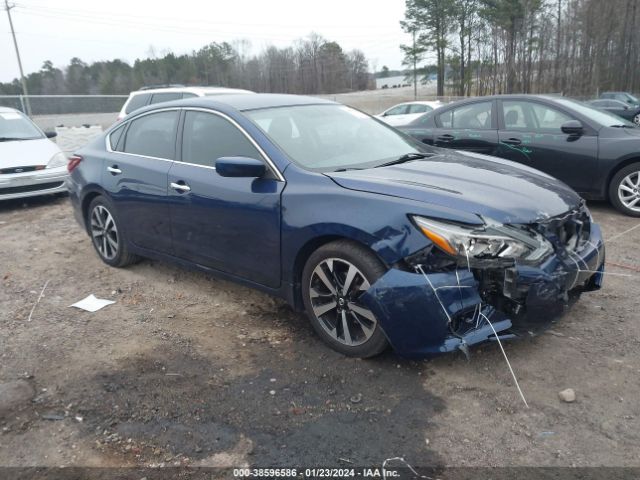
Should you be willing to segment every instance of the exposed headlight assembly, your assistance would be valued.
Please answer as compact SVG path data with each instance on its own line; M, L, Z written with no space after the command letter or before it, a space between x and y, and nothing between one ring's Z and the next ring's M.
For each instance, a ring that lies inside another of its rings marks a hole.
M485 226L466 226L438 221L417 216L412 216L413 220L420 230L439 248L446 253L456 257L481 259L496 258L530 261L538 261L554 250L551 243L538 233L502 224L485 219Z
M68 158L61 152L58 152L51 158L46 167L47 168L54 168L66 166L68 162Z

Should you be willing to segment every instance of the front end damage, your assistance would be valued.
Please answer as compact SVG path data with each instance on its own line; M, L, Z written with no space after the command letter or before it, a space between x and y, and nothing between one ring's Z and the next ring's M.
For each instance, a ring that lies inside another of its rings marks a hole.
M408 257L392 268L366 291L361 300L376 316L390 343L399 354L412 357L422 357L461 349L466 352L468 346L496 339L496 333L502 339L536 334L556 321L581 293L599 289L603 282L605 251L600 227L592 221L585 207L562 216L549 219L528 226L548 240L553 246L553 252L536 262L522 262L504 259L452 258L433 245Z

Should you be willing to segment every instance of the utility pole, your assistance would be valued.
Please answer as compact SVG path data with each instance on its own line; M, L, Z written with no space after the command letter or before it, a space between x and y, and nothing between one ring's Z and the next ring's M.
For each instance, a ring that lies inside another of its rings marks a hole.
M5 8L7 12L8 17L14 45L18 62L19 69L26 110L26 114L31 117L31 110L27 87L18 46L17 42L14 28L10 11L16 5L9 6L8 0L5 0Z
M415 27L412 32L413 36L413 62L414 96L414 100L417 100L417 63L416 40L416 32Z

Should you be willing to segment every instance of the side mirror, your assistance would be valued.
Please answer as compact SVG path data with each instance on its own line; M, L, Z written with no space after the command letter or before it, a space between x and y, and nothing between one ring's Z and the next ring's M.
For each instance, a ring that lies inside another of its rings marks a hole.
M575 120L571 120L561 125L561 131L566 134L571 135L581 135L584 130L583 126L580 121Z
M245 157L220 157L215 162L215 167L218 174L224 177L235 177L256 178L264 176L266 172L266 167L263 161Z
M624 110L629 110L630 107L627 105L625 105L624 108Z
M50 139L53 138L57 137L57 132L53 131L48 131L44 132L46 137Z

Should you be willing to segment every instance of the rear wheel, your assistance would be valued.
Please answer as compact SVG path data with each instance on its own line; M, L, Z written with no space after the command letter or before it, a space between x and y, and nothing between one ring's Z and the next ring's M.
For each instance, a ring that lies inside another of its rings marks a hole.
M620 211L631 216L640 217L640 163L634 163L622 169L613 176L609 188L609 194L611 203Z
M324 245L311 255L305 266L302 277L302 290L303 300L307 314L315 330L324 341L335 350L348 356L364 358L375 356L387 348L388 342L374 314L360 300L365 291L386 272L384 265L367 249L352 242L341 240Z
M118 219L112 204L108 199L102 196L99 196L92 200L88 208L87 223L92 240L93 245L100 258L109 265L115 267L123 267L136 262L140 258L128 252L123 226L118 223Z

